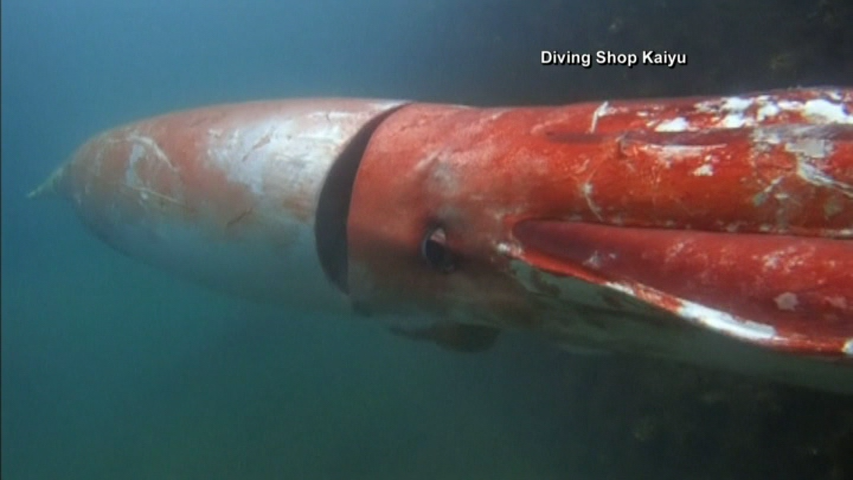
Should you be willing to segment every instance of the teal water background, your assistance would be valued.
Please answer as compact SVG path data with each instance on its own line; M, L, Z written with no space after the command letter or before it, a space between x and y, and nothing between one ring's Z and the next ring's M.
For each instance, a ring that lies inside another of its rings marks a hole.
M779 13L767 1L738 13L752 23L722 18L702 35L712 43L694 43L673 24L679 19L698 22L702 15L648 0L643 8L591 2L316 1L8 1L2 2L2 479L129 479L416 478L431 479L686 478L790 478L848 472L853 420L850 400L656 363L605 357L576 357L530 336L506 335L490 353L463 356L392 336L364 319L308 317L213 294L114 252L83 229L66 204L48 199L29 201L24 196L89 136L117 124L180 108L230 101L298 96L364 96L484 104L554 103L596 98L730 92L807 83L839 83L852 77L850 65L795 51L786 57L785 45L774 45L752 27ZM538 65L540 49L683 48L689 52L692 64L672 71L544 69ZM783 2L787 17L805 19L813 2ZM625 36L632 27L659 37Z

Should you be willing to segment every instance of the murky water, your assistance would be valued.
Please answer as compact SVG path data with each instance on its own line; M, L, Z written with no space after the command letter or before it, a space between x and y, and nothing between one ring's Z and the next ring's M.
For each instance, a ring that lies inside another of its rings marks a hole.
M100 130L141 117L197 105L250 99L299 96L367 96L478 104L560 103L602 98L726 93L800 85L845 84L853 77L853 7L842 1L673 2L575 1L277 2L137 2L14 0L2 4L2 478L11 480L48 479L521 478L851 478L853 472L853 399L791 388L654 361L568 354L535 337L505 334L492 351L474 355L456 354L394 336L363 318L315 318L223 297L178 280L110 250L89 233L58 200L27 201L24 196L85 139ZM634 52L647 48L687 54L687 66L540 66L540 50Z

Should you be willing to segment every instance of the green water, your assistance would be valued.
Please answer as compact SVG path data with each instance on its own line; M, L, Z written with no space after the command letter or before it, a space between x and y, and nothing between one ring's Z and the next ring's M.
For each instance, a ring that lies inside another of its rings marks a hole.
M113 252L84 230L67 206L53 200L25 201L25 195L92 133L133 119L190 106L248 99L297 96L367 96L488 104L552 103L622 97L731 93L797 85L848 84L853 76L853 8L845 1L569 1L424 1L164 2L10 0L2 2L2 274L1 278L2 430L0 465L3 480L426 479L847 479L853 476L853 400L649 360L608 356L573 356L533 336L503 335L492 351L474 355L455 354L396 337L363 317L315 318L230 299L202 290ZM674 69L540 67L539 50L593 51L602 48L626 51L653 48L690 53L688 65Z

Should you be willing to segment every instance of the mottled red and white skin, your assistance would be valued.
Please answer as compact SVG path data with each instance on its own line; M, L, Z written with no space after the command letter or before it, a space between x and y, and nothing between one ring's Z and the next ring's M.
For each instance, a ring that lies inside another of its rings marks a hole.
M778 90L741 96L605 102L538 108L483 108L388 101L336 99L260 102L207 108L163 116L111 130L90 140L33 195L55 190L69 199L85 223L103 240L123 252L225 292L309 310L351 309L387 323L394 332L460 350L488 348L501 329L535 330L566 348L658 356L838 392L853 393L853 90L841 88Z

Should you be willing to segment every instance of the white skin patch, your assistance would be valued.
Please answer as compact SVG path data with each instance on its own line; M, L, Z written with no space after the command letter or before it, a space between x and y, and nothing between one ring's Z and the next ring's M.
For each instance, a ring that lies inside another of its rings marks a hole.
M790 292L786 292L777 296L774 300L779 310L791 311L795 310L798 303L798 299L796 295Z
M129 186L137 186L142 184L136 172L136 165L139 160L144 157L144 147L138 144L134 144L132 147L125 176L125 183Z
M707 101L696 104L696 111L716 114L719 119L714 127L729 128L753 127L759 123L783 113L794 113L802 115L817 124L853 124L853 114L845 110L841 95L836 92L829 92L828 99L820 98L803 101L791 100L781 100L771 95L761 95L751 98L730 97L722 100ZM753 106L757 107L754 114L750 114L748 110Z
M770 254L765 255L764 260L764 269L765 271L769 269L774 269L778 267L780 263L779 253L774 252Z
M501 255L511 257L519 257L523 254L523 250L520 246L511 244L506 242L500 242L496 244L496 251Z
M682 117L676 117L676 118L660 122L655 128L655 131L662 132L680 132L687 131L690 127L689 123Z
M128 140L134 143L134 151L131 156L135 155L135 151L138 144L145 150L152 152L156 158L166 164L170 170L177 171L175 167L171 162L169 158L156 142L152 138L132 134L128 136ZM135 162L132 158L131 160Z
M714 172L712 164L705 164L695 169L692 173L695 176L712 176Z
M707 148L703 146L673 145L668 145L660 148L660 154L666 163L668 168L670 167L673 161L678 161L695 157L702 154Z
M610 102L605 101L596 109L593 115L590 128L588 133L594 133L597 126L598 119L602 116L607 114L608 107Z
M833 103L823 99L814 99L806 102L803 111L804 115L815 120L821 120L828 123L832 123L853 124L853 115L845 112L843 104L837 103Z
M845 343L843 349L843 351L845 354L853 356L853 338L849 338Z
M853 185L838 181L818 166L818 161L824 159L832 153L833 146L828 140L812 138L804 138L789 142L785 147L786 151L794 153L797 159L797 175L807 182L814 185L833 189L849 197L853 197Z
M732 111L742 111L746 109L752 105L753 101L749 99L746 99L738 97L728 97L724 102L721 107L723 110Z
M142 160L144 165L147 160L150 167L152 158L174 172L178 172L169 158L153 138L145 136L141 136L135 133L128 134L127 140L133 144L132 145L127 167L125 173L125 185L136 191L143 202L148 201L151 196L157 197L159 199L174 203L179 204L178 200L162 194L157 191L156 185L149 185L144 178L140 177L137 172L138 163ZM100 151L98 155L103 154Z
M818 138L800 138L787 143L785 147L786 151L797 154L802 154L814 159L822 159L829 155L832 151L832 144L826 140Z
M721 120L720 125L723 128L739 128L750 125L749 119L745 118L742 111L737 111L739 112L734 112L727 115Z
M679 309L678 314L685 318L695 321L713 330L725 333L735 337L750 340L767 341L776 339L776 331L772 326L750 321L744 321L724 312L691 302L683 301L683 306Z
M602 259L601 255L597 250L582 264L595 268L600 268L602 263Z
M636 297L637 295L635 289L629 285L624 284L616 282L605 282L604 285L613 289L614 290L624 293L631 296Z
M779 107L773 104L765 104L760 107L757 112L757 117L758 121L762 121L770 117L777 116L780 112Z
M752 120L744 116L744 112L753 104L753 100L736 97L729 97L720 105L719 109L727 114L719 121L719 126L723 128L739 128L751 125Z
M594 190L593 184L587 182L582 185L582 190L584 197L591 212L600 220L602 220L601 210L591 197Z
M779 133L778 129L767 129L759 127L754 130L751 135L751 139L753 143L760 144L762 143L772 145L776 145L780 144L782 140Z

